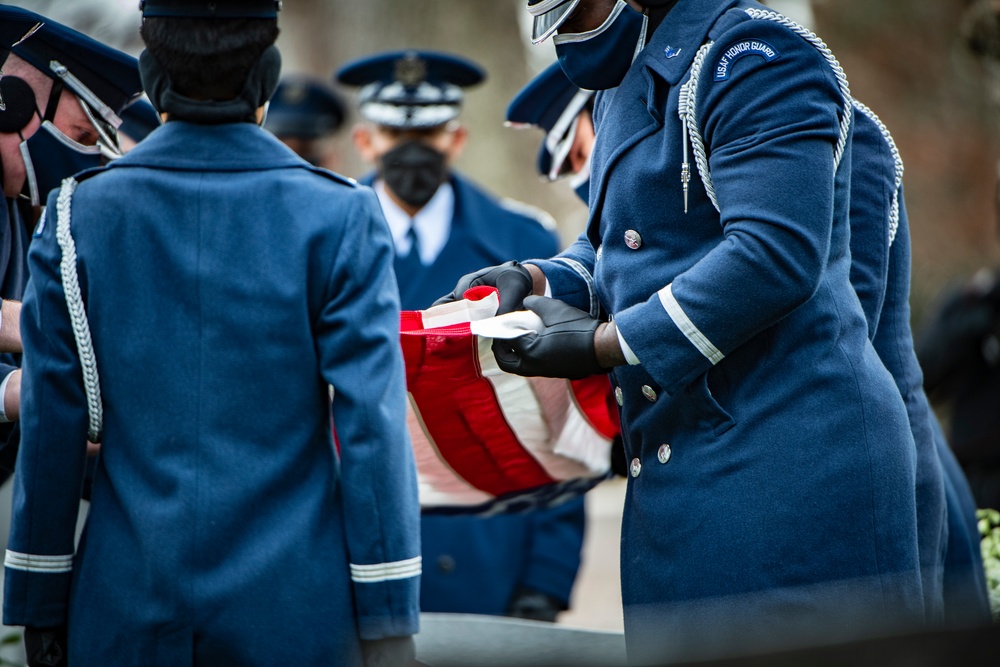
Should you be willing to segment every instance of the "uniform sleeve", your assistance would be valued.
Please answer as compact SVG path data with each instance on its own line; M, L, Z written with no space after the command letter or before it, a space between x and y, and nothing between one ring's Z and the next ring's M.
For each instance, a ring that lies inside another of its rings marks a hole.
M850 245L852 257L850 279L865 314L870 340L875 337L886 296L890 257L890 230L893 202L901 200L901 193L897 193L895 161L886 136L872 118L859 109L855 109L855 118L851 166L852 176L850 209L851 231Z
M393 253L390 235L373 192L359 189L347 233L335 259L327 283L328 298L317 323L317 344L323 376L334 388L333 413L340 447L346 532L360 636L365 639L410 635L418 632L419 578L421 568L419 514L414 458L405 419L406 386L399 336L400 308L392 263Z
M551 290L551 296L589 313L596 318L601 313L593 276L596 258L594 249L584 232L566 250L549 260L532 260L528 262L539 267L545 275Z
M5 558L4 624L42 627L58 626L66 623L74 549L75 529L85 466L88 417L81 370L61 282L59 263L61 255L55 236L56 224L49 224L31 243L28 259L30 275L23 302L21 324L23 349L21 397L20 444L16 465L11 533ZM56 193L48 200L54 211Z
M614 314L618 327L643 366L670 394L676 393L750 338L781 319L816 293L829 256L834 208L834 150L840 133L839 122L845 104L829 63L804 39L770 20L747 21L722 35L708 54L699 86L697 116L710 154L710 169L721 211L722 241L693 265L645 301ZM717 80L725 54L743 54L726 61L725 78ZM768 48L778 55L770 60L759 54Z

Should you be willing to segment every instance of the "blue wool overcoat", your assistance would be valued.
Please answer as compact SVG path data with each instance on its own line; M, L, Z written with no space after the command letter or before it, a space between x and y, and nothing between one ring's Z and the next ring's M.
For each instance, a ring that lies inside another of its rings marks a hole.
M902 186L897 186L894 149L876 118L867 109L856 108L852 151L851 222L852 277L868 321L869 335L881 360L893 376L906 405L916 448L916 491L918 538L926 619L933 626L957 627L989 623L990 617L974 505L966 479L956 463L923 388L923 377L914 349L909 302L910 286L910 234Z
M104 435L86 528L77 551L73 539L84 466L87 414L81 371L61 283L54 192L29 252L30 275L23 311L24 366L22 436L5 582L4 623L46 627L68 623L71 665L142 666L359 663L358 641L418 631L419 529L415 469L403 417L406 397L398 332L399 304L393 272L391 240L374 192L312 167L252 123L205 126L176 121L167 123L113 166L79 183L71 214L82 292L93 337L104 404ZM331 439L331 384L340 455Z
M582 498L557 508L503 516L481 517L450 514L424 514L421 522L422 552L426 565L421 582L421 607L423 611L504 615L518 589L529 589L552 596L567 607L579 568L585 528L584 502ZM455 205L448 241L433 264L423 267L419 273L398 273L401 299L404 310L427 309L435 300L451 291L461 276L486 266L508 261L552 256L559 250L556 235L542 224L544 218L539 212L509 201L499 200L460 174L452 172L449 179L455 194ZM362 182L373 184L373 174ZM397 273L404 264L397 259Z
M611 314L641 364L614 369L631 472L622 527L622 586L629 657L639 661L699 657L864 636L915 625L923 620L915 509L915 452L905 407L894 382L869 341L864 313L850 280L849 219L850 147L837 167L835 157L846 101L830 63L803 36L777 21L750 18L743 8L765 9L756 3L725 0L682 0L667 15L618 88L599 96L588 232L556 260L541 263L556 296L596 315L601 308ZM700 180L692 179L689 212L685 213L681 179L685 142L678 114L680 89L700 45L714 41L705 59L696 109L722 214L715 210Z

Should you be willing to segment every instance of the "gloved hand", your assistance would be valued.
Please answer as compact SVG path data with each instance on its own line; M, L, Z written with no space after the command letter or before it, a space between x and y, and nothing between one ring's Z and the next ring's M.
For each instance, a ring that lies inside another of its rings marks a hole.
M49 628L39 628L25 627L24 632L24 642L28 667L52 667L65 666L67 662L67 632L64 626Z
M555 622L558 613L567 608L564 602L552 596L529 588L519 587L515 593L508 607L507 615L511 617L546 622Z
M602 322L592 317L587 313L556 299L528 295L524 300L524 306L538 315L544 326L541 331L505 341L495 340L493 350L499 366L506 372L526 376L538 376L577 379L609 371L598 364L595 348L595 332Z
M500 265L489 267L467 274L460 278L456 286L451 293L434 301L434 306L464 299L464 294L470 287L483 286L497 287L499 293L499 307L497 315L504 314L522 309L522 304L526 296L532 294L533 286L533 278L524 266L515 261L510 261Z
M365 667L406 667L415 661L415 646L412 636L390 637L378 640L369 640L360 642Z

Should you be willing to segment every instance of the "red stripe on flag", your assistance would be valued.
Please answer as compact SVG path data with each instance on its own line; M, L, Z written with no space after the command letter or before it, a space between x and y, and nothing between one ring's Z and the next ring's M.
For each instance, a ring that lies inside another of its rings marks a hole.
M589 424L600 434L610 440L621 434L620 421L609 377L604 375L596 375L578 380L571 381L573 395L581 412Z
M453 470L474 487L493 495L532 488L555 481L517 439L503 413L491 383L482 377L479 369L477 343L467 324L430 330L403 330L401 340L406 366L408 388L422 416L429 435L442 457ZM404 328L415 323L404 313Z

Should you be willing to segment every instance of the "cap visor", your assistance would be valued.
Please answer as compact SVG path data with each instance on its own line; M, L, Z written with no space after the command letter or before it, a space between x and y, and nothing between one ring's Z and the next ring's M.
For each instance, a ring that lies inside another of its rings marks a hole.
M531 40L533 44L537 44L543 41L555 33L558 29L569 17L579 4L580 0L571 0L539 16L534 17Z

